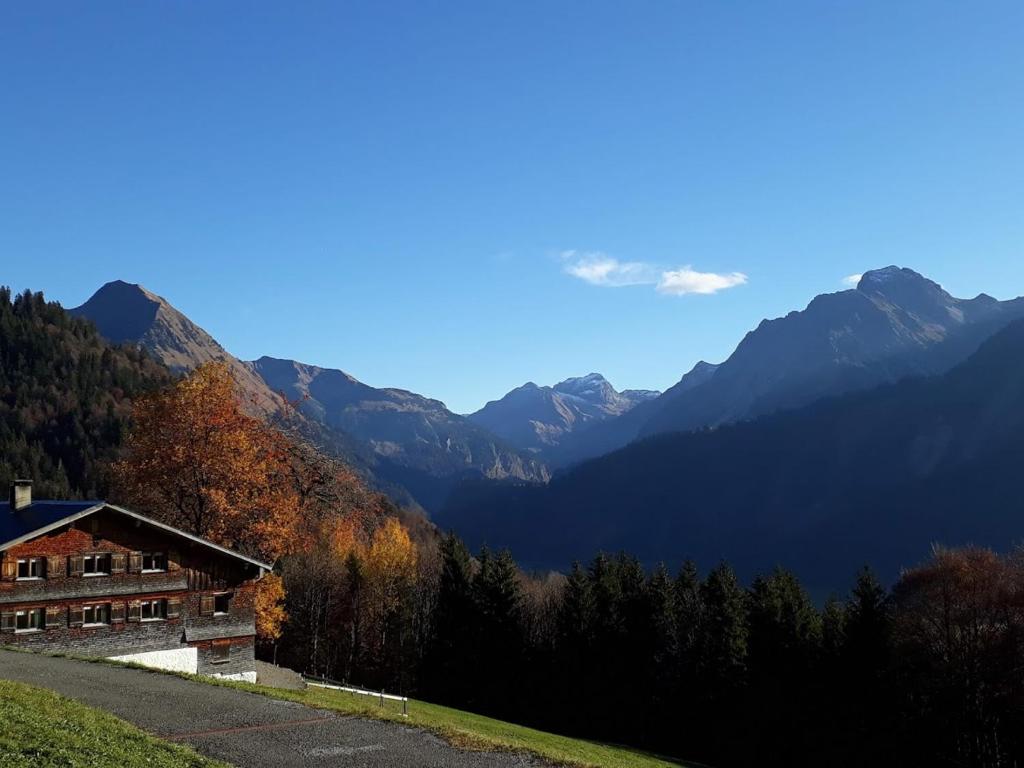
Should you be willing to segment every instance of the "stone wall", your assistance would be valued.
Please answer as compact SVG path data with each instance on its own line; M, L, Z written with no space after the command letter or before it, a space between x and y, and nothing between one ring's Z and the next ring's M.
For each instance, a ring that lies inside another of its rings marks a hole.
M255 679L255 654L254 637L244 637L221 641L202 641L194 644L198 651L198 674L225 677L231 677L251 672ZM230 643L228 661L215 661L214 644L219 643Z

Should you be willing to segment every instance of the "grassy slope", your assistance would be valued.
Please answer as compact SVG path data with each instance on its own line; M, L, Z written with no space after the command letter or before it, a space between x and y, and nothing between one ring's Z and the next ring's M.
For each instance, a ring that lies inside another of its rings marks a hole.
M101 658L55 653L50 655L88 662L130 667L153 674L169 674L207 684L233 688L350 715L391 721L431 731L457 747L470 750L523 752L533 754L553 763L574 768L679 768L683 763L629 748L558 735L427 702L412 700L408 701L408 716L402 716L400 702L386 700L382 709L377 699L328 689L310 688L301 691L287 690L184 673L164 672L129 662L122 662ZM0 759L4 756L0 739ZM699 764L687 763L693 768Z
M366 696L312 687L302 691L280 690L257 685L216 680L215 683L348 714L394 721L432 731L458 747L475 750L528 752L558 764L583 768L665 768L679 764L631 749L557 735L463 711L421 701L409 700L407 718L401 714L401 703L387 700L382 709L379 700Z
M204 758L187 748L161 741L112 715L91 708L46 690L18 683L0 680L0 765L40 768L125 768L144 765L154 768L218 768L222 763Z

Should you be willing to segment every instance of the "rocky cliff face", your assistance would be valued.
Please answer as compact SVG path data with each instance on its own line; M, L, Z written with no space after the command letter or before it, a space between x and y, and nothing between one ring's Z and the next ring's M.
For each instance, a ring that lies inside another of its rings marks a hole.
M471 421L448 410L441 401L400 389L370 387L341 370L321 368L292 360L264 357L245 365L272 389L300 402L300 407L307 416L366 442L376 454L409 467L436 475L453 475L472 470L488 478L545 481L548 477L546 467L535 458L524 454Z

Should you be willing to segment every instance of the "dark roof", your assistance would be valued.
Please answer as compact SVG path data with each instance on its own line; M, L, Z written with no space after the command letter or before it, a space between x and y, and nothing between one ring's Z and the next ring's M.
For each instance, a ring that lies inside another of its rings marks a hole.
M268 571L272 570L271 566L202 538L124 508L101 501L55 501L39 500L16 512L11 511L9 502L0 502L0 551L103 509L112 510L246 562Z
M12 512L8 501L0 502L0 544L24 537L26 535L59 521L79 514L94 508L102 508L104 501L47 501L39 500L16 512Z

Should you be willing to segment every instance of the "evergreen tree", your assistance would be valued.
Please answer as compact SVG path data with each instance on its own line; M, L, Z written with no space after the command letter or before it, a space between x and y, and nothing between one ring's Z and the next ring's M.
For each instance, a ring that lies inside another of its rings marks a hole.
M517 566L510 553L504 549L495 556L484 550L480 557L480 569L473 582L473 587L479 620L479 645L477 652L481 669L487 670L486 684L478 680L478 697L484 710L500 716L509 716L517 710L521 692L519 684L524 657L521 608L522 604L522 593Z
M689 689L694 683L697 675L699 652L698 644L704 611L702 599L702 585L695 563L688 559L681 568L674 585L674 597L676 617L678 667L677 676L681 685Z
M659 564L650 577L646 586L649 637L647 654L641 661L643 665L643 685L649 692L648 705L644 720L646 726L641 735L641 743L650 747L667 748L670 744L664 739L679 715L675 694L679 687L678 636L676 594L675 587L664 564Z
M835 596L831 596L827 599L822 612L822 649L823 659L828 669L833 669L838 661L845 643L846 627L846 615L844 605Z
M702 675L712 688L717 688L724 693L742 686L747 664L747 643L748 637L746 596L730 566L726 563L721 563L711 571L701 587L702 616L699 643L700 668Z
M701 587L702 613L698 643L697 689L701 698L701 719L698 738L703 740L702 749L707 755L731 761L740 759L747 745L736 740L731 725L741 714L747 663L747 644L748 636L746 595L730 566L724 562L711 570Z
M558 700L552 709L563 728L569 733L584 733L589 720L590 705L599 684L592 673L594 656L595 606L590 575L575 561L567 579L558 613L554 668L557 680L554 690Z
M606 667L608 696L605 710L616 714L615 721L611 728L615 728L620 738L631 743L643 744L647 742L647 717L652 706L653 687L649 662L655 653L652 610L647 587L647 577L641 564L635 556L621 553L615 558L613 567L618 585L618 609L619 623L614 634L608 637L608 649L611 654ZM632 689L642 691L636 698L636 705L628 707L616 707L616 698L612 692Z
M748 665L750 690L747 699L747 715L757 734L753 740L759 752L767 753L788 764L799 764L806 758L813 735L816 709L807 705L815 685L821 638L821 619L795 575L777 567L769 576L756 578L751 586L749 602L749 641Z
M870 568L864 568L858 575L845 611L845 658L858 676L865 675L871 678L877 678L883 675L888 666L892 636L892 619L887 594Z
M865 567L858 575L845 609L844 642L841 655L843 674L839 688L846 706L848 764L884 762L891 758L891 732L896 724L894 706L889 677L892 645L892 616L888 595L872 571Z
M479 613L474 594L472 569L470 555L462 541L453 534L447 534L440 543L441 568L430 646L424 656L423 685L427 695L436 701L464 706L472 700L479 681L477 677L476 636L479 620Z

